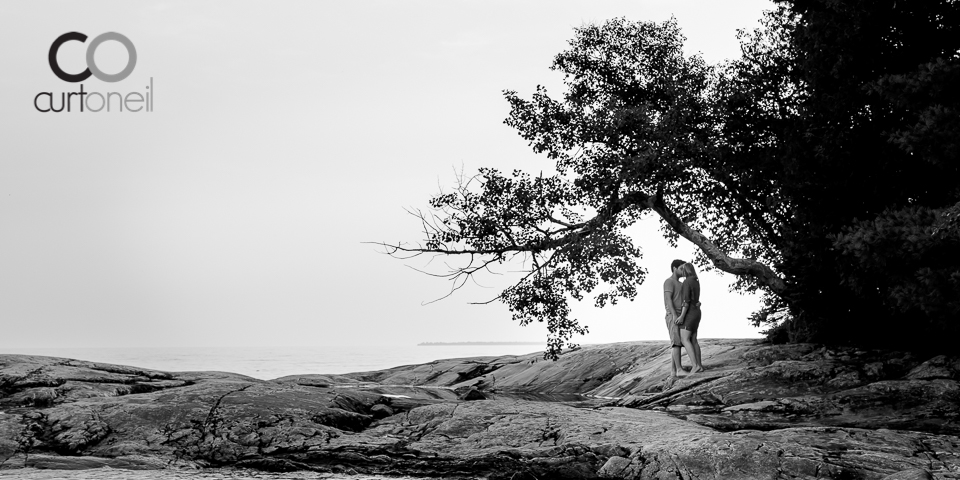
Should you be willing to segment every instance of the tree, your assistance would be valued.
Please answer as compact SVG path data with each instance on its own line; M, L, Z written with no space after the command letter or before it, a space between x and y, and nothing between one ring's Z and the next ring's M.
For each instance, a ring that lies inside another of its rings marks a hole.
M682 237L699 247L697 262L738 276L735 289L764 292L765 307L751 318L756 325L768 324L770 337L874 345L906 340L929 345L938 333L959 333L950 318L960 312L960 239L956 219L959 197L957 92L960 8L949 2L837 2L827 0L790 3L766 14L762 29L741 35L743 57L714 67L682 52L683 39L676 22L632 22L622 18L577 28L569 49L556 56L552 68L564 73L567 90L558 101L539 86L530 99L505 91L511 110L506 122L553 164L556 174L533 176L517 170L508 175L489 168L431 200L432 214L418 212L427 236L422 245L390 245L392 253L466 255L469 264L450 273L458 286L487 266L521 256L529 261L525 277L498 295L520 323L546 322L550 333L547 355L555 357L584 327L569 315L568 297L579 300L603 285L607 288L595 296L598 307L634 296L646 273L637 263L640 251L622 231L648 210L662 218L662 233L673 242ZM906 337L889 328L919 313L928 319Z
M733 78L768 95L776 93L774 78L796 87L795 101L771 102L791 109L779 125L767 120L777 147L762 155L772 157L781 195L790 200L791 221L778 248L783 259L776 267L790 277L791 292L782 299L795 319L780 326L795 339L905 348L956 349L948 339L959 333L955 319L960 310L960 252L956 224L943 223L960 198L957 139L960 131L957 114L958 96L954 90L960 47L960 7L950 2L864 2L796 1L771 16L783 19L767 32L780 32L776 55L752 53L749 41ZM743 69L744 59L777 59L758 68ZM747 169L760 158L735 154L736 160ZM753 132L732 122L724 122L729 132ZM749 105L761 103L750 99L724 96Z

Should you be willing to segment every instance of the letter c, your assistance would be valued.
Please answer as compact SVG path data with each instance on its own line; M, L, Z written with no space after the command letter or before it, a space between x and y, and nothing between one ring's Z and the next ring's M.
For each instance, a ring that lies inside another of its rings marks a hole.
M55 75L62 80L73 83L84 81L91 76L91 72L89 68L78 74L69 74L63 71L60 67L57 60L57 54L60 46L68 41L78 41L82 43L86 41L87 36L78 32L69 32L57 38L52 44L50 48L48 58L50 66Z
M52 92L40 92L35 96L34 103L36 109L40 112L50 112L52 108L52 96ZM37 101L42 94L48 96L49 100L49 104L51 108L45 109L41 109L37 103Z

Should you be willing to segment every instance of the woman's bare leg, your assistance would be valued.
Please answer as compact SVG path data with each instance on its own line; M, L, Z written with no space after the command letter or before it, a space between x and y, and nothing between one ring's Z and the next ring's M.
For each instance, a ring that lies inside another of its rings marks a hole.
M690 338L693 349L695 359L694 360L695 364L691 372L699 371L703 370L701 351L696 330L690 334Z
M693 364L693 368L691 369L690 374L696 373L699 370L697 366L699 362L697 360L693 344L691 340L691 332L685 329L680 328L680 332L681 336L681 341L683 345L686 350L688 356Z

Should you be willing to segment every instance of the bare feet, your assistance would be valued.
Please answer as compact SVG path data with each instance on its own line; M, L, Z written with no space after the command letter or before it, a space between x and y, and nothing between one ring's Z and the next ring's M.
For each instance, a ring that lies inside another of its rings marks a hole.
M703 368L698 366L695 366L691 369L690 374L691 375L704 371L703 370Z
M684 367L686 366L680 368L685 372L690 372L692 368L693 367Z

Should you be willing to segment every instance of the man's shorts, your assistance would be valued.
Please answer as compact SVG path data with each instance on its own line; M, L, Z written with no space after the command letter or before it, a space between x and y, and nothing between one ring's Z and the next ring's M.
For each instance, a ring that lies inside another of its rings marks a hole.
M671 314L667 313L665 315L665 320L668 331L671 344L674 347L682 347L680 332L680 325L675 324Z

